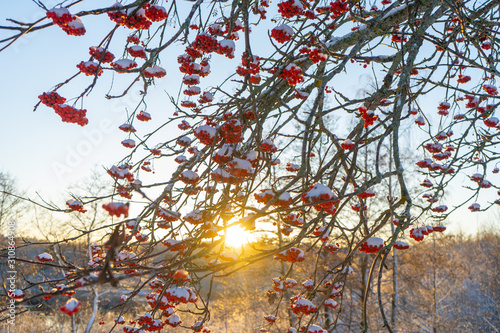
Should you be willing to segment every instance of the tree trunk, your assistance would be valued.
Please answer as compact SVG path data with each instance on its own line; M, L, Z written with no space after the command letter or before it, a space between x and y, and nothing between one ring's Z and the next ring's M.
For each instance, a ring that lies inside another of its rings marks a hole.
M368 297L367 292L367 284L368 276L367 278L368 268L368 259L366 255L361 255L360 258L360 267L361 277L360 292L361 296L360 301L360 309L363 309L363 305L365 301L366 298ZM363 314L362 316L362 327L367 329L368 325L368 318L363 318Z
M393 290L391 306L391 323L392 329L395 333L397 330L397 319L398 297L398 270L397 253L397 249L393 248L393 271L392 278ZM392 193L392 179L393 178L389 177L389 199L392 203L393 198ZM392 154L389 153L389 171L392 171L392 165L393 163ZM392 235L395 231L395 227L393 223L391 223L391 229ZM390 149L392 152L392 137L390 137ZM393 217L391 215L391 222Z
M397 254L397 250L393 248L393 271L392 278L393 290L391 306L391 326L394 333L397 329L397 319L398 297L398 276L397 278L398 271Z
M325 327L327 331L329 331L333 329L334 321L332 317L332 312L330 308L326 307L325 307L324 311L325 311L324 315L325 319Z
M90 333L94 322L97 315L98 309L98 305L99 293L98 293L96 288L94 287L92 287L92 291L94 292L93 307L92 313L91 317L90 317L86 328L85 333Z
M432 321L433 333L437 333L437 294L436 273L436 244L435 237L433 234L433 265L432 263L433 271L433 277L432 281L433 285L433 310Z
M290 306L287 306L287 310L289 322L290 327L296 326L295 325L296 321L296 317L295 316L291 310ZM280 246L281 248L282 244L281 224L279 220L278 223L278 234L279 248ZM287 269L284 262L282 261L281 260L280 272L282 277L284 277ZM290 298L290 294L287 288L286 290L286 287L284 293L285 301L288 302Z

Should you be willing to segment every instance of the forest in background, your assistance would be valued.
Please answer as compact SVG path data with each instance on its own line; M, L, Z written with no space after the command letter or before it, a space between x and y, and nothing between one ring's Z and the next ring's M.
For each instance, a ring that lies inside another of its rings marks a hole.
M390 255L383 270L380 285L384 309L396 332L497 332L500 325L500 235L497 229L489 228L476 235L434 233L424 242L414 244L407 250L397 252L397 273L395 273L393 254ZM259 332L263 319L273 308L265 294L274 287L273 278L285 276L288 266L276 260L267 259L256 265L223 271L219 275L231 274L227 277L213 279L210 328L212 332ZM374 254L357 253L352 262L353 273L346 275L341 307L331 310L321 309L320 321L323 327L328 327L329 321L336 317L330 312L339 312L337 327L331 332L357 332L361 331L363 300L368 297L367 316L372 332L385 332L378 305L378 276L371 277L370 290L366 291L366 283ZM18 332L71 332L72 318L60 312L57 303L53 300L38 302L24 306L33 310L17 316ZM114 319L120 316L120 296L129 292L132 285L139 282L140 278L135 281L129 281L130 286L121 285L116 288L107 285L96 288L99 296L96 320L91 332L122 332L121 325L115 325ZM308 261L294 264L295 278L299 284L292 289L277 293L279 297L290 297L291 292L302 288L301 283L309 278L312 269L324 270L338 262L345 254L341 247L335 254L321 253L316 268ZM75 294L82 300L82 309L75 317L76 332L84 332L93 311L92 305L95 294L89 289L84 288ZM275 314L277 318L276 324L265 326L271 332L286 332L291 323L300 319L282 308L282 312ZM43 275L50 276L57 275L57 270L46 267L38 271L31 266L25 266L26 270L22 272L25 286ZM62 245L68 260L85 257L86 243ZM124 315L125 321L135 321L149 305L133 302L128 314ZM22 258L33 258L45 249L43 244L20 252ZM269 239L262 239L251 246L261 249L271 245ZM186 311L179 316L187 322L191 322L194 315ZM41 240L25 239L24 242L36 242ZM245 245L245 251L252 251L250 245ZM7 328L4 323L1 327L2 332ZM5 246L3 237L0 245ZM397 296L394 288L397 282ZM317 246L312 251L320 250Z

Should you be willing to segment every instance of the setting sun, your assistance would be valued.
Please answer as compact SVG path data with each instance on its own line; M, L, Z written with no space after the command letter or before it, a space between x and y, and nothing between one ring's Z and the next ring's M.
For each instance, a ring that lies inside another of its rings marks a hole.
M243 229L238 226L234 226L227 229L226 234L226 238L225 243L227 246L234 247L239 247L255 240L255 236L248 231Z

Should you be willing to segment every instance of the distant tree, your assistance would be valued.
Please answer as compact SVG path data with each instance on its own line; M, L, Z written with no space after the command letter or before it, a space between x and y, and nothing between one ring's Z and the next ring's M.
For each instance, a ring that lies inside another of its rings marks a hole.
M4 172L0 172L0 231L4 233L7 224L9 220L14 220L18 217L22 209L22 204L21 206L22 199L19 197L23 195L18 188L16 181L14 177L8 173Z
M79 235L86 235L86 242L85 242L88 258L83 262L84 266L88 261L92 261L97 252L101 251L101 246L94 241L102 240L103 232L96 232L96 230L101 228L106 225L110 218L101 208L102 202L97 200L89 203L85 206L86 210L85 215L80 212L75 212L71 214L71 218L67 222L67 227L70 232ZM71 204L75 204L75 201L79 201L80 195L88 196L93 198L103 196L109 186L108 179L105 180L97 171L93 171L90 177L82 180L80 185L76 185L72 186L71 190L73 198ZM110 290L100 285L90 284L88 288L92 295L90 299L92 303L92 311L90 316L87 321L85 333L90 333L95 325L96 319L99 313L99 299Z

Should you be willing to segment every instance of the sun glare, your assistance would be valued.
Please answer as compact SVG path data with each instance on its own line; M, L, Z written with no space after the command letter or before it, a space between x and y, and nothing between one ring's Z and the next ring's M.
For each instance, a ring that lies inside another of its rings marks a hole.
M236 248L240 247L245 244L246 244L255 240L255 236L248 231L243 229L238 226L234 226L227 229L226 233L226 237L225 244L232 247Z

